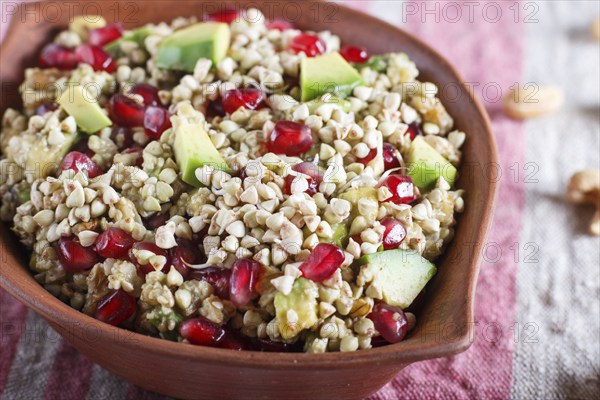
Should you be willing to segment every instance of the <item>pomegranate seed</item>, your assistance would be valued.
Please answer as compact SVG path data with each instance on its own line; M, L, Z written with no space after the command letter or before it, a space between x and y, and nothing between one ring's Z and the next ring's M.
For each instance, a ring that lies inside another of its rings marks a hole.
M301 264L299 268L302 272L303 276L315 282L321 282L331 277L340 266L341 266L345 259L344 252L338 247L329 243L318 243L315 247L306 260Z
M89 32L87 41L90 45L97 46L101 47L118 39L122 36L123 32L123 27L121 23L112 23L102 28L93 29Z
M252 350L253 348L252 344L250 340L247 336L243 335L239 332L225 329L225 334L221 343L219 347L234 350Z
M397 151L396 147L388 142L383 145L383 152L384 166L384 170L387 170L400 167L400 163L396 155Z
M133 132L130 128L121 126L116 126L112 129L110 138L117 145L119 149L124 149L130 147L133 143Z
M278 154L284 154L290 156L298 156L306 152L311 148L313 141L311 130L308 126L298 123L290 121L277 121L273 130L267 139L267 147L269 151Z
M57 251L59 260L65 271L75 273L84 271L92 268L96 264L102 261L101 257L98 256L92 247L84 247L79 242L69 238L61 237L59 240Z
M144 106L129 98L121 94L117 93L110 99L110 115L112 120L118 125L129 127L140 127L144 125L144 121L145 111Z
M163 249L159 247L153 243L147 242L135 242L129 251L129 258L132 263L136 265L137 269L140 274L145 275L156 270L150 263L140 264L134 254L134 250L147 250L157 255L165 257L167 261L161 271L165 273L169 272L170 266L170 259L168 251Z
M60 165L60 170L63 171L68 170L72 170L76 173L82 171L86 171L89 178L91 179L103 174L103 170L99 167L97 163L92 160L87 154L82 153L78 151L71 151L64 157Z
M290 47L296 54L301 52L305 53L307 57L314 57L324 53L326 49L325 42L317 36L310 34L302 33L293 38Z
M88 45L81 45L76 48L75 53L80 62L91 65L94 71L105 71L112 74L116 69L117 65L109 53L108 53L100 47Z
M322 169L318 166L313 163L309 162L302 162L292 167L293 170L301 173L308 176L307 180L308 182L308 188L306 191L307 194L311 196L317 193L320 185L324 177L324 173ZM289 175L285 179L285 183L284 192L289 195L291 194L291 186L294 180L298 178L297 176Z
M249 110L255 110L262 104L264 97L263 92L259 89L251 87L247 87L249 88L234 89L226 91L222 98L222 104L225 111L229 114L233 114L238 108L243 107Z
M73 50L53 43L51 43L44 47L40 55L39 64L41 68L57 68L61 70L71 70L77 67L79 60L77 56Z
M179 333L192 344L213 347L220 347L225 335L225 331L222 327L203 317L196 317L198 318L189 319L181 323L179 329Z
M391 192L392 196L383 202L391 202L395 204L407 204L411 203L415 200L413 180L408 176L396 174L391 174L380 184L376 187L386 186Z
M189 279L191 269L185 264L194 264L198 263L199 253L198 247L190 240L179 238L176 240L178 245L170 250L171 265L183 276L185 280Z
M163 212L165 213L158 213L153 215L149 217L144 220L144 223L148 229L154 230L163 225L165 225L170 216L168 212Z
M112 291L102 299L99 301L95 315L95 318L99 320L114 326L117 326L134 316L137 310L137 306L136 299L120 289Z
M372 312L367 317L372 320L375 328L386 341L390 343L397 343L403 340L407 333L408 329L408 322L404 312L400 309L381 302L374 305Z
M262 267L258 262L248 259L237 259L233 265L230 278L230 284L229 297L233 304L239 307L247 305L253 298L256 294L255 285L259 280Z
M225 9L208 14L204 20L209 21L221 22L230 24L236 20L239 16L238 10L234 9Z
M230 283L230 277L232 271L216 267L209 267L191 271L190 275L191 279L205 281L211 284L217 296L223 299L229 299Z
M290 22L284 19L280 18L276 18L276 19L269 21L266 23L266 27L271 30L271 29L275 29L281 31L289 30L290 29L294 29L294 25Z
M361 163L365 166L375 158L377 154L377 149L375 148L376 149L371 149L367 155L366 157L356 159L357 162Z
M41 104L36 107L35 114L39 116L42 116L49 112L54 111L58 109L58 105L55 103L44 103L42 104Z
M414 123L409 124L406 132L405 135L408 134L410 139L412 140L417 136L422 136L423 134L422 130L416 122L412 122Z
M354 63L359 64L365 63L370 57L366 49L362 47L354 46L350 45L346 45L341 48L340 53L346 61Z
M259 351L270 352L299 352L302 350L301 345L301 341L294 343L289 343L279 342L268 339L263 339L257 338L253 340L254 348Z
M150 106L146 108L144 116L144 126L146 134L152 139L159 140L163 132L171 127L170 115L167 109L163 107Z
M132 236L127 232L119 228L112 227L101 233L98 237L96 243L96 252L101 256L105 258L122 259L126 258L130 249L135 242Z
M220 98L217 99L209 102L208 107L207 105L206 116L207 120L212 120L212 118L217 117L224 117L226 114L225 110L224 110L222 102Z
M144 106L159 106L161 105L158 88L152 85L145 83L139 83L132 87L130 91L128 91L132 94L139 95L143 98Z
M405 238L407 233L406 229L402 223L396 219L391 217L387 217L380 222L385 228L383 235L383 246L384 250L389 250L398 248Z

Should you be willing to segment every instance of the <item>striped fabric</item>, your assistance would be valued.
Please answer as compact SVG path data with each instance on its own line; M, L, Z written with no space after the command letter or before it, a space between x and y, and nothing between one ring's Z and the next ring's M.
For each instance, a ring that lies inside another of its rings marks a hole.
M588 38L586 29L600 12L598 1L565 1L540 2L490 1L451 2L441 1L349 1L345 4L399 25L431 44L455 65L483 101L491 117L499 148L502 174L497 208L479 279L476 303L476 332L471 350L458 356L412 364L370 399L596 399L600 390L600 284L599 280L600 242L583 233L592 211L574 209L563 202L565 184L571 174L581 168L599 168L600 130L600 47ZM158 395L146 392L115 377L75 351L38 317L0 290L0 399L163 399ZM517 82L559 83L566 91L568 102L562 114L524 123L509 120L502 112L499 90L505 93Z

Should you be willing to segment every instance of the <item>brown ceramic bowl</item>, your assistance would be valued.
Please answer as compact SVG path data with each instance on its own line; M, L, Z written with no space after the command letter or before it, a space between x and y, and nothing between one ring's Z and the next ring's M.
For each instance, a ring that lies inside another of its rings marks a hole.
M485 178L483 167L496 161L496 150L488 119L484 110L465 87L458 73L440 56L425 44L396 27L339 5L316 2L270 2L263 10L268 17L286 16L305 29L328 29L341 36L343 41L365 46L374 54L395 51L406 51L421 70L421 78L453 90L441 90L441 97L459 128L468 133L463 153L465 165L458 186L466 190L466 211L459 219L455 238L441 261L438 273L432 281L418 316L418 325L408 338L401 343L353 353L299 354L241 352L176 343L140 335L99 322L63 304L35 282L27 270L26 255L5 224L0 227L4 258L1 263L0 286L47 320L66 340L91 359L110 371L145 389L179 398L215 398L358 399L375 392L411 362L452 355L467 350L472 340L474 295L481 255L480 250L490 223L496 185L494 179ZM1 48L0 65L2 96L1 110L19 106L18 85L22 80L24 67L35 65L39 51L57 29L67 25L69 7L60 3L28 4L26 14L23 6L15 9L15 15ZM204 11L218 8L220 3L205 1L75 1L75 13L101 13L110 21L117 13L129 28L143 23L169 20L178 16L202 15ZM237 5L258 4L238 0ZM451 94L454 101L445 97Z

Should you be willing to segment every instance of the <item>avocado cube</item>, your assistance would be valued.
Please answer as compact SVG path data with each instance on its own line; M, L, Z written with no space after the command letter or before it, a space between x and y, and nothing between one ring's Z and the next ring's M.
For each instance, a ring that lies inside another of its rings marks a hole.
M195 174L196 169L208 164L211 165L216 169L228 172L230 171L229 167L213 144L207 132L201 124L190 124L181 126L177 128L173 145L176 162L181 172L183 181L195 187L202 186Z
M275 295L274 304L277 318L279 322L278 329L283 339L291 339L304 329L308 329L315 325L318 321L317 312L317 305L318 289L315 283L309 280L302 278L298 278L294 283L293 287L290 293L286 295L280 292ZM297 322L288 322L288 314L291 311L297 315Z
M360 264L369 264L369 266L374 268L374 278L373 282L377 282L382 289L383 299L386 303L404 309L409 306L423 289L427 283L436 274L436 269L435 265L415 252L397 249L379 252L363 256L359 261Z
M451 187L456 180L457 170L454 166L425 141L422 136L417 136L412 142L408 152L406 160L409 168L408 174L412 179L414 184L420 189L425 191L433 189L439 177L443 177Z
M159 46L156 65L160 68L193 72L198 59L202 58L211 59L214 66L225 57L229 48L231 33L228 25L224 23L208 22L202 22L177 31L163 40Z
M116 40L111 42L104 46L104 50L106 51L114 57L118 57L123 56L121 52L120 47L123 42L134 42L138 44L139 48L145 48L144 42L147 36L149 36L151 32L150 28L144 26L131 31L131 32Z
M25 163L25 172L28 176L28 179L33 179L44 178L55 173L58 169L59 165L63 158L81 137L77 132L70 134L65 134L65 141L58 145L49 145L46 137L41 140L35 141L29 151Z
M81 85L68 87L61 96L58 101L59 105L70 115L73 116L81 131L91 134L95 133L106 127L111 126L112 122L98 104L97 100Z
M333 52L317 57L303 59L301 63L300 79L301 93L301 101L306 102L312 100L326 93L333 93L337 96L342 99L349 95L355 87L359 85L362 81L360 74L337 52Z

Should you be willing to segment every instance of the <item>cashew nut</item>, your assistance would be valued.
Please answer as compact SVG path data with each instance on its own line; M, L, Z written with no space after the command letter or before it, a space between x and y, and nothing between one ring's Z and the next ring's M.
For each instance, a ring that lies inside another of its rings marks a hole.
M594 235L600 236L600 170L588 169L574 174L570 179L567 190L567 197L570 202L576 204L594 204L597 208L592 220L590 227L590 233Z

